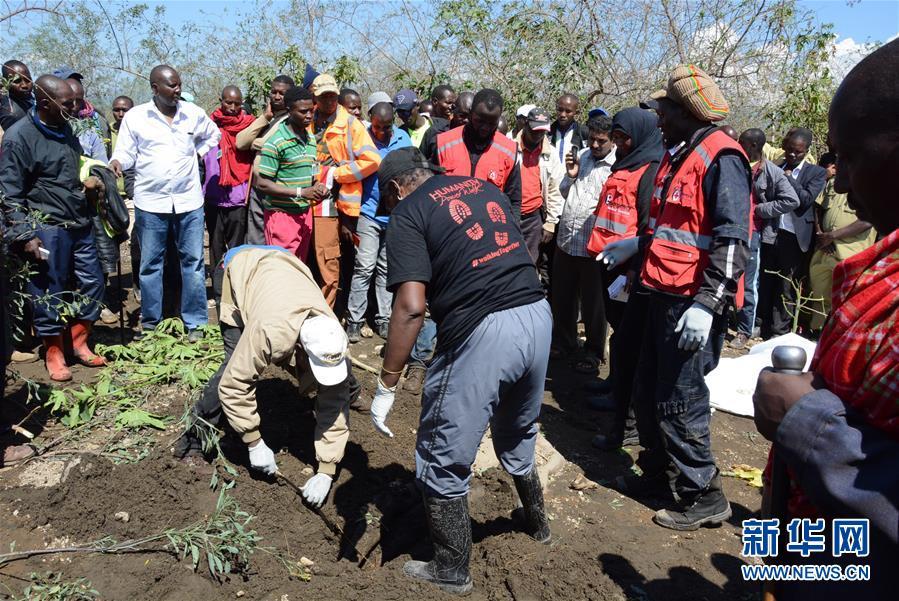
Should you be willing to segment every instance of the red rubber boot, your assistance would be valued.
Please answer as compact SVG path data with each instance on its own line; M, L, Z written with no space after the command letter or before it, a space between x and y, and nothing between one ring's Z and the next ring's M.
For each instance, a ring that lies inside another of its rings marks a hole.
M45 364L51 380L59 382L71 381L72 375L65 362L65 356L63 348L63 337L61 333L53 336L47 336L43 337L43 341L46 351Z
M84 320L77 320L70 327L72 343L72 350L78 362L85 366L92 367L101 367L106 365L105 359L91 351L87 345L87 341L91 328L91 323Z

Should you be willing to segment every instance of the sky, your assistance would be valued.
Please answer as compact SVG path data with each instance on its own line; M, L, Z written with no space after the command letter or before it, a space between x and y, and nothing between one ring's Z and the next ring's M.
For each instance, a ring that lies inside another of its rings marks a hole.
M833 23L838 37L838 41L850 39L859 44L875 41L885 41L899 34L899 0L800 0L799 4L812 10L817 21ZM245 3L236 0L168 0L164 2L147 2L152 5L161 3L166 5L169 16L175 23L196 17L199 10L214 12L221 6L230 4L237 5ZM287 4L287 0L283 0L282 4Z

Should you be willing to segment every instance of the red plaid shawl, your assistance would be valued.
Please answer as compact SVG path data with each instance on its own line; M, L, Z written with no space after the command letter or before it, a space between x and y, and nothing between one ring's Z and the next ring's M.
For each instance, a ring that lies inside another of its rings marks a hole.
M821 335L811 368L824 380L826 387L863 416L871 424L899 440L899 230L896 230L872 247L840 263L835 267L832 292L833 311ZM792 517L818 517L818 512L798 486L792 481L788 509ZM766 477L770 474L770 454Z
M832 299L834 310L822 333L811 368L825 381L827 388L864 416L870 424L899 439L899 229L870 248L838 264L834 271Z

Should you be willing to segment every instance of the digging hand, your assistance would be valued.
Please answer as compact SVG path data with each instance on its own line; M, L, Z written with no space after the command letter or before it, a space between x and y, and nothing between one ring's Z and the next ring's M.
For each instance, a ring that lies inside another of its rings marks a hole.
M249 447L249 456L251 467L268 475L274 475L278 470L273 451L267 446L261 438Z
M396 386L389 388L384 385L379 377L377 390L373 399L370 411L373 423L377 431L386 436L392 438L394 435L385 423L388 414L391 409L395 399Z
M301 489L303 498L311 505L317 508L322 506L329 492L332 482L332 478L329 474L319 473L310 478Z

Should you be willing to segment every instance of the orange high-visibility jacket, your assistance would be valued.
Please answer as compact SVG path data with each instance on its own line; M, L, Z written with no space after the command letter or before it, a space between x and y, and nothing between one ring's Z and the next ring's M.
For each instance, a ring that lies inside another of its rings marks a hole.
M596 219L587 246L587 251L594 255L602 251L608 243L636 236L638 232L638 223L637 194L640 180L652 163L648 163L633 171L623 169L612 172L603 187L595 212Z
M325 143L336 166L329 168L323 165L320 174L320 181L325 182L329 171L333 170L333 181L339 185L337 207L340 212L351 217L358 217L360 210L363 188L362 180L377 172L381 160L380 155L363 123L348 113L343 107L338 105L334 121L326 130L324 134ZM321 216L321 205L317 205L315 214ZM310 124L309 133L314 136L314 125ZM317 159L321 162L327 158L320 154Z
M713 131L685 159L671 179L664 202L661 195L665 180L671 169L670 155L666 153L660 165L655 182L655 191L651 202L649 223L654 232L647 250L641 273L642 284L649 289L685 296L696 296L703 282L703 273L709 262L709 254L713 238L713 214L707 209L702 186L703 179L709 167L723 150L735 150L745 158L744 150L722 131ZM742 280L738 285L737 304L742 305Z
M463 125L448 131L440 133L437 137L438 159L440 166L445 167L447 175L457 175L476 178L488 181L502 190L515 165L518 150L516 143L497 131L489 148L480 156L473 173L469 153L463 141Z

